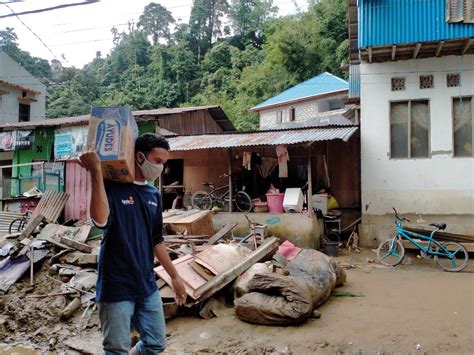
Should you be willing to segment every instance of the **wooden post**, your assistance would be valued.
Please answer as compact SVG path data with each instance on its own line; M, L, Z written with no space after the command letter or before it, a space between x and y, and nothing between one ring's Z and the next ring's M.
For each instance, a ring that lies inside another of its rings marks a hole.
M312 187L312 147L311 144L308 148L308 152L307 171L308 186L307 193L307 200L308 210L312 210L312 194L313 196Z
M229 212L232 213L233 211L233 190L232 171L232 149L229 149L228 159L228 163L229 187Z
M164 212L163 203L163 172L162 172L159 177L158 186L160 194L161 202L160 200L162 211L163 212ZM156 181L155 184L156 186Z
M30 285L33 286L34 284L34 256L33 254L34 250L31 244L31 242L29 246L30 252Z

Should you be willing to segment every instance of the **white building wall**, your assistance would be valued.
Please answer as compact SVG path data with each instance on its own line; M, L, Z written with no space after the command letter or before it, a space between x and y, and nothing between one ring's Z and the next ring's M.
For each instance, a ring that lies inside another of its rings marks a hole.
M46 91L46 86L44 85L27 71L7 55L0 51L0 80L40 92L40 94L34 96L28 93L28 97L32 97L38 101L30 104L30 121L36 121L45 119ZM7 91L10 94L0 96L0 124L7 123L18 122L19 106L18 97L22 97L22 92L9 87L4 87L0 82L0 89Z
M449 216L453 218L452 232L465 232L474 233L474 158L453 157L453 131L452 98L461 95L474 95L474 54L462 57L454 56L372 64L361 64L361 138L362 212L365 217L366 235L377 226L377 216L382 216L393 212L392 205L400 212L414 214L420 223L427 222L423 216L439 221L443 217ZM430 103L431 126L430 133L430 158L403 159L390 159L390 100L428 99ZM406 76L406 90L391 92L391 79L395 76ZM419 74L427 75L434 74L434 89L419 89ZM446 74L461 72L461 87L448 88L446 84ZM393 220L391 215L389 219L379 219L385 223L389 223ZM462 216L466 218L455 218Z
M325 97L321 99L309 99L305 101L273 107L268 109L259 111L259 117L260 129L277 124L277 112L281 110L282 112L282 122L286 122L289 121L289 114L290 108L295 108L295 121L304 121L315 117L320 112L319 108L319 104L330 99L340 99L347 96L347 90L342 94L337 94Z

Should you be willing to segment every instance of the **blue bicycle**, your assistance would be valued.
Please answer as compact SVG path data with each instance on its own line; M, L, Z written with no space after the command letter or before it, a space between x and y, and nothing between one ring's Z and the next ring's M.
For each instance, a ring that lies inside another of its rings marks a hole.
M433 257L437 265L445 271L454 272L462 271L468 264L469 257L467 249L460 243L452 241L444 242L440 242L434 239L435 232L446 229L446 223L429 225L436 228L430 235L430 237L404 229L403 224L404 221L411 222L407 218L399 216L395 208L393 208L395 215L395 224L397 228L395 236L388 240L381 243L377 250L378 257L382 264L390 266L395 266L401 263L405 254L405 249L401 241L403 238L409 241L420 250L420 255L424 258L429 258ZM427 241L427 245L423 246L413 238Z

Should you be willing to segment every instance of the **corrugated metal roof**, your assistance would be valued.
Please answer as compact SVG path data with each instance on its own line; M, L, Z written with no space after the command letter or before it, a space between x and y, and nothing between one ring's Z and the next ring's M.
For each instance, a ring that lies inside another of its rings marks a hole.
M184 112L204 110L206 110L214 108L219 108L219 106L215 105L210 105L206 106L194 106L188 107L168 108L164 108L145 110L133 111L134 116L150 116L161 115L178 114Z
M155 116L177 114L185 112L204 110L208 110L212 116L224 131L235 131L235 128L222 109L218 106L197 106L195 107L164 108L149 110L133 111L133 114L137 122L141 122L155 120ZM29 129L45 127L56 127L82 125L87 125L89 121L90 115L80 115L82 116L64 117L62 118L48 119L40 121L20 122L0 124L0 130Z
M462 23L446 23L446 17L445 0L359 0L359 48L374 46L433 41L454 39L472 37L474 36L474 24Z
M352 126L355 124L348 119L344 115L350 109L340 109L321 113L309 119L302 121L295 121L285 122L278 124L270 126L265 127L266 130L282 130L287 129L308 128L323 127L346 126Z
M360 97L361 78L360 73L360 65L350 65L349 72L350 70L349 79L349 93L348 97L351 98Z
M168 140L170 144L171 151L184 151L223 148L245 147L271 145L288 145L308 142L325 141L339 139L346 141L357 131L358 127L352 126L350 127L324 128L300 129L281 131L263 131L251 132L208 135L186 136L171 137Z
M290 88L271 98L270 98L254 107L253 110L259 110L269 106L287 103L293 101L340 91L348 90L349 86L348 82L334 75L327 72L324 72L295 86Z

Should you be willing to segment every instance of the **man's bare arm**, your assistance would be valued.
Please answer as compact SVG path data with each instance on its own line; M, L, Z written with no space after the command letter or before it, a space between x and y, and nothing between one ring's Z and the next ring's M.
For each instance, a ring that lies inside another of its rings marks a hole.
M183 305L186 300L186 294L184 284L181 278L178 274L174 265L171 260L167 251L164 243L159 243L154 248L155 255L165 270L172 279L172 283L173 289L176 295L176 301L178 305Z
M90 172L91 176L92 191L91 195L90 212L91 217L94 221L96 223L101 226L106 224L110 212L106 193L104 185L103 177L99 158L96 152L89 151L82 154L79 159L80 164Z

